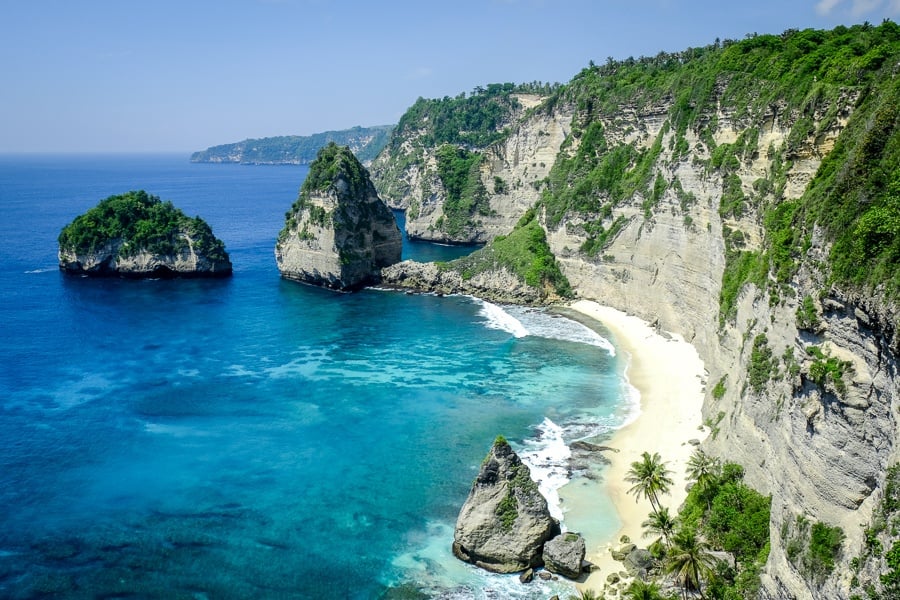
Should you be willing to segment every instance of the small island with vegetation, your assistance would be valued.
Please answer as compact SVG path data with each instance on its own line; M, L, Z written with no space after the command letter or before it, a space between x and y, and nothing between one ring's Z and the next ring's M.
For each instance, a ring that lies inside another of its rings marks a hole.
M63 272L91 276L117 276L131 278L219 277L232 275L232 265L223 242L214 236L210 226L199 216L192 218L170 203L141 190L108 197L64 227L59 236L59 267Z
M330 143L319 151L302 185L299 196L285 215L285 224L277 239L275 255L279 271L284 278L341 291L352 291L380 280L382 268L401 261L402 237L392 213L377 193L367 171L348 147Z

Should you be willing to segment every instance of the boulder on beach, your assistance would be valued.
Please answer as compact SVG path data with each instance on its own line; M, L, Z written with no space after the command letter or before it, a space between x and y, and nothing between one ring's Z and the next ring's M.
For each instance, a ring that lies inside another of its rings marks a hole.
M460 512L456 525L452 550L456 557L490 571L501 573L511 573L542 565L543 544L559 532L559 524L550 514L546 501L531 478L529 468L524 464L505 439L498 437L483 462L480 471Z
M581 535L573 532L566 532L555 537L545 543L542 556L546 569L552 572L571 579L576 579L581 576L583 562L586 551L585 541Z

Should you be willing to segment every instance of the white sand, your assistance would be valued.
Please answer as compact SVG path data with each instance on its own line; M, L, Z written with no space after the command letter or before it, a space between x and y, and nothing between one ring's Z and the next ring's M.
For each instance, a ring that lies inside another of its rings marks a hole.
M669 469L674 482L670 494L661 498L661 503L675 513L686 496L685 464L695 448L687 442L692 439L703 439L708 433L702 426L701 408L704 395L704 365L694 347L679 336L667 333L670 339L658 333L641 319L590 301L578 301L571 305L572 309L601 322L610 332L618 349L630 357L627 375L630 382L640 393L641 413L635 421L615 432L605 444L619 451L603 453L611 461L603 483L622 524L621 529L609 540L586 540L588 547L587 559L600 567L587 580L585 585L599 592L604 587L608 574L624 570L622 564L612 559L608 549L618 547L620 536L625 535L643 547L653 541L642 537L641 524L651 512L650 502L626 492L632 486L624 480L632 462L640 460L641 452L659 453Z

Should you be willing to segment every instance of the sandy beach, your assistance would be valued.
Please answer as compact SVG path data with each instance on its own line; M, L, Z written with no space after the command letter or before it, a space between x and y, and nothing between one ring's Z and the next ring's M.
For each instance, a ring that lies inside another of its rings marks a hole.
M587 539L587 559L599 567L583 585L601 592L610 573L623 571L622 564L613 560L609 550L620 546L619 539L623 534L642 547L653 541L642 537L641 524L652 510L649 501L627 493L630 486L624 479L632 462L639 460L642 452L659 453L672 473L673 485L670 494L662 498L662 504L674 512L686 497L685 465L694 449L689 440L702 440L709 432L702 424L701 410L704 394L705 371L703 363L694 347L679 336L667 333L662 335L641 319L590 301L577 301L570 308L603 324L613 336L613 342L629 362L627 376L630 382L640 393L641 412L637 419L614 433L606 445L619 451L603 453L610 461L603 484L623 526L610 540Z

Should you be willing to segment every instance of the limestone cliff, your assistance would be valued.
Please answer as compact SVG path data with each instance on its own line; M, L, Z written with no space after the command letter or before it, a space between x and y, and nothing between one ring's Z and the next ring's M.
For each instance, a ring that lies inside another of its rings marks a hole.
M483 462L480 471L460 512L455 529L452 549L455 556L488 570L501 573L515 572L541 565L543 544L559 532L559 524L551 517L546 501L531 478L529 470L503 438L498 438Z
M232 275L232 266L223 243L214 236L208 224L198 217L190 218L172 205L142 191L134 191L107 198L65 227L59 235L59 268L68 273L100 277L115 276L130 278L208 277L224 277Z
M276 261L280 272L285 278L338 290L353 290L379 280L381 268L400 261L401 253L401 235L391 211L378 196L365 169L348 149L332 143L320 150L302 186L298 199L286 215L286 223L278 237L275 249Z
M892 522L900 508L900 472L889 478L900 458L897 304L900 227L900 177L896 169L900 141L899 28L888 21L879 27L839 28L831 32L792 31L671 54L588 67L544 102L544 110L525 113L514 129L521 139L537 139L550 121L558 123L564 136L536 194L526 190L504 208L495 233L504 241L511 224L532 201L552 253L576 295L631 312L693 342L709 370L704 415L711 432L706 449L745 466L747 483L772 497L769 552L762 569L759 598L843 598L900 584L896 564L900 546ZM813 531L842 531L828 556L813 557ZM422 174L428 170L428 157L403 171ZM423 187L410 175L411 199ZM853 60L836 51L855 47Z
M402 118L386 147L372 164L374 183L390 207L406 209L406 232L409 238L449 243L481 243L509 231L526 210L538 200L542 183L567 132L571 115L565 110L546 110L540 106L554 88L550 86L518 86L494 84L467 97L429 101L420 99Z

